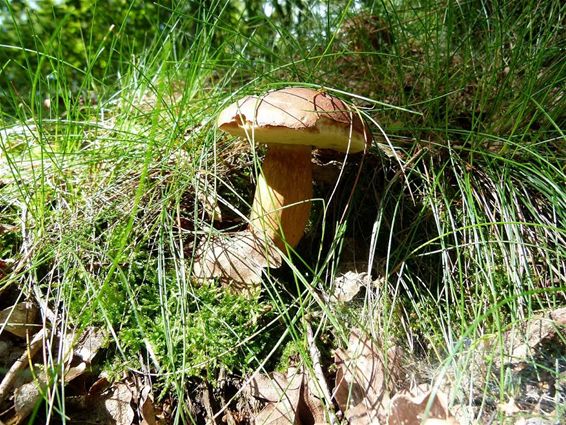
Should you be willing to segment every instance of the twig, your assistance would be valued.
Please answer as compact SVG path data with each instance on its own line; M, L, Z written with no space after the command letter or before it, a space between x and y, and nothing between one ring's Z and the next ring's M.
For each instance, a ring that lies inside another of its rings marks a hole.
M307 333L307 339L309 351L313 366L314 376L323 395L327 405L330 422L332 424L337 424L338 422L332 408L332 397L325 379L320 360L320 353L317 347L312 328L310 323L306 323Z
M225 422L229 425L236 425L237 423L233 416L231 411L229 407L229 401L227 402L224 394L224 390L226 383L226 372L224 367L222 367L219 374L219 382L222 382L224 385L220 392L220 400L222 404L223 409L225 409L225 413L223 417L224 422Z
M46 329L42 329L35 334L24 353L17 359L8 371L0 384L0 403L4 401L8 395L15 380L16 380L18 373L27 368L30 364L31 360L43 344L47 332Z
M210 390L210 384L207 382L203 382L202 402L204 406L207 416L206 421L207 425L213 425L218 424L217 419L212 406L212 398Z

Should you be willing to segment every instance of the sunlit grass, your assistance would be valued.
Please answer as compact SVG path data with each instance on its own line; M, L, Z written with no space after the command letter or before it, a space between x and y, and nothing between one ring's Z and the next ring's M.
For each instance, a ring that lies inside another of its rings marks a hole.
M563 305L566 276L565 191L563 102L559 86L564 83L564 61L559 61L559 15L565 11L559 2L525 2L524 9L504 8L496 15L474 3L424 4L419 7L373 4L388 33L377 50L353 48L337 25L348 17L349 10L331 10L326 23L305 10L300 34L263 17L238 16L258 23L257 32L216 19L229 4L218 2L190 17L178 9L141 51L114 35L121 23L98 45L91 45L79 74L72 74L56 31L40 46L1 46L12 49L28 48L39 66L24 65L29 94L12 91L3 97L0 137L0 224L11 224L18 230L0 234L0 258L14 260L12 271L0 282L0 292L12 285L41 305L46 327L63 332L96 324L108 330L110 343L104 367L116 373L148 369L157 374L156 388L184 401L191 383L201 379L213 381L220 368L240 372L274 369L285 346L295 347L306 364L310 362L305 343L307 321L317 333L328 336L326 347L345 344L352 326L364 328L385 345L400 344L423 363L414 374L463 385L469 359L462 354L487 335L499 335L539 312ZM348 159L338 195L325 199L334 191L319 187L309 234L284 272L266 276L261 299L248 304L212 287L196 285L191 276L193 246L210 231L243 228L254 180L254 155L244 143L221 136L214 126L218 112L237 97L294 83L322 87L357 104L371 120L377 142L362 165L358 157ZM332 285L353 240L359 241L358 252L375 282L348 306L329 303ZM235 223L215 223L205 202L217 191L225 198L219 204L224 213L236 217ZM496 391L485 389L484 396L490 403L505 402L509 384L499 375ZM191 412L181 407L174 412L176 422L191 422ZM99 76L95 63L103 58L115 67ZM472 395L464 387L457 402L467 403ZM356 187L348 186L360 166L363 172ZM192 18L194 34L179 31Z

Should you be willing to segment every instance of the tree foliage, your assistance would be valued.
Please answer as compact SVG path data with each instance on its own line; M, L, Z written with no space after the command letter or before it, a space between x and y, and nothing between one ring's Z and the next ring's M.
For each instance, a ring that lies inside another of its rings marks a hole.
M186 51L199 33L199 28L205 28L209 31L213 22L216 30L211 48L238 51L237 44L247 43L253 36L255 46L248 46L248 50L258 59L268 61L277 55L276 40L283 38L303 38L309 36L309 30L302 22L308 8L302 0L279 1L275 0L223 1L214 0L194 1L157 0L152 2L125 0L46 0L40 1L0 0L0 102L19 98L32 90L38 99L65 90L73 92L96 90L118 76L122 67L126 68L149 48L158 45L167 38L179 52ZM271 44L273 49L265 48Z

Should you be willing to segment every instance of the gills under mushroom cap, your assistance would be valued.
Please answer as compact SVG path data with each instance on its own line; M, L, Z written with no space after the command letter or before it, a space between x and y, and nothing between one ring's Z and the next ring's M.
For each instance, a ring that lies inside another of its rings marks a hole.
M366 126L358 114L340 100L322 92L306 88L286 88L270 92L262 96L248 96L234 103L221 112L217 122L219 128L236 136L252 139L260 143L271 144L304 145L325 149L354 153L362 151L370 138L370 134Z

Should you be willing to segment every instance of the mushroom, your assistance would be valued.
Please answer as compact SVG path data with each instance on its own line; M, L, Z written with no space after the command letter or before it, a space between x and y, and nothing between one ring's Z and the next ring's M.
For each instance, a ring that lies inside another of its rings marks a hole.
M248 138L254 143L266 144L268 148L258 180L250 215L250 230L265 242L271 242L280 249L296 246L302 237L310 214L312 191L311 151L313 147L351 153L362 152L371 139L369 130L359 115L339 99L317 90L296 87L276 90L261 96L248 96L232 104L222 111L217 122L219 128L233 135Z

